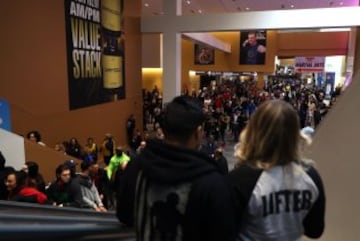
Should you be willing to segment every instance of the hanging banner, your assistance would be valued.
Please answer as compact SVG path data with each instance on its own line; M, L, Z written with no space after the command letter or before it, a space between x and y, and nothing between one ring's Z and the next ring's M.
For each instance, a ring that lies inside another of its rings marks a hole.
M323 87L324 79L324 75L323 77L324 73L317 73L317 86L318 88L322 88Z
M325 62L325 57L295 57L295 71L296 73L313 72L324 72Z
M263 65L265 64L266 54L266 31L242 31L240 34L240 50L239 57L240 55L239 64L244 65Z
M68 78L69 98L69 107L71 110L125 98L124 63L124 47L123 16L122 10L124 5L122 0L65 0L65 6L66 31L67 43Z
M10 107L9 103L5 100L4 99L0 99L0 128L5 129L3 130L11 131L11 126L10 111Z
M325 77L326 75L325 84L325 99L331 99L331 96L334 91L335 81L335 72L326 72Z

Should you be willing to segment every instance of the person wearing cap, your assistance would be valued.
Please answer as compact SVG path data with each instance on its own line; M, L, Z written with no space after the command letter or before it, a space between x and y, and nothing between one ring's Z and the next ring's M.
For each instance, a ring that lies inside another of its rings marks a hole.
M70 168L71 178L74 178L76 175L76 167L77 163L73 160L67 160L64 162L64 166L65 165Z
M88 208L93 209L100 212L107 211L103 204L97 189L91 177L96 174L97 169L96 166L96 162L90 159L85 159L81 164L81 172L73 178L70 184L69 191L69 200L72 206L83 208Z
M117 215L121 222L131 226L135 223L135 229L138 240L169 240L226 241L235 240L236 230L230 188L226 182L226 177L222 174L217 162L198 149L203 138L203 125L205 118L200 101L196 98L188 96L178 96L168 103L162 113L161 124L165 139L154 138L147 141L146 146L137 158L129 162L124 172L123 182L118 186Z

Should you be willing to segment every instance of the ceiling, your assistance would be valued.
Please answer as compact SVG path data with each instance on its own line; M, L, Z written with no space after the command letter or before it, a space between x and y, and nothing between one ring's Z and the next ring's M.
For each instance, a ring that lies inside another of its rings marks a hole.
M300 9L321 8L336 7L359 6L359 0L182 0L182 10L184 15L195 14L229 13L247 11L255 11L278 10ZM163 13L162 5L163 1L171 1L169 0L142 0L142 16L151 16L164 14Z

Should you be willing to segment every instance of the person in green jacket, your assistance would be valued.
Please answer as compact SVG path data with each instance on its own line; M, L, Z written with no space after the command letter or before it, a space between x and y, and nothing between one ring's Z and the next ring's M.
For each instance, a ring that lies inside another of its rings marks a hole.
M125 169L126 165L130 159L130 157L125 153L121 147L116 147L115 151L115 155L111 158L110 162L107 168L107 175L109 179L109 180L113 180L115 174L119 167L120 168L123 170Z

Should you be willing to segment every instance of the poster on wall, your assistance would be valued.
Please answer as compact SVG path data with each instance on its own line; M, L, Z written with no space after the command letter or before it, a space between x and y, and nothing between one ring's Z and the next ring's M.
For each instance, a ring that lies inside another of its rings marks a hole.
M317 56L313 56L315 57L308 56L310 57L295 57L295 70L297 73L312 72L317 73L321 72L320 73L324 72L325 62L325 57Z
M125 62L124 43L123 20L123 0L64 0L65 6L66 33L67 43L68 80L69 98L69 106L70 110L76 109L125 98Z
M265 64L266 54L266 31L242 31L240 34L240 52L239 54L240 58L239 63L242 65L263 65Z
M335 80L335 72L326 72L325 77L326 75L325 84L325 99L331 100L331 96L334 90Z
M215 64L215 52L214 48L208 46L203 44L195 44L194 53L194 64L197 65L211 65Z

